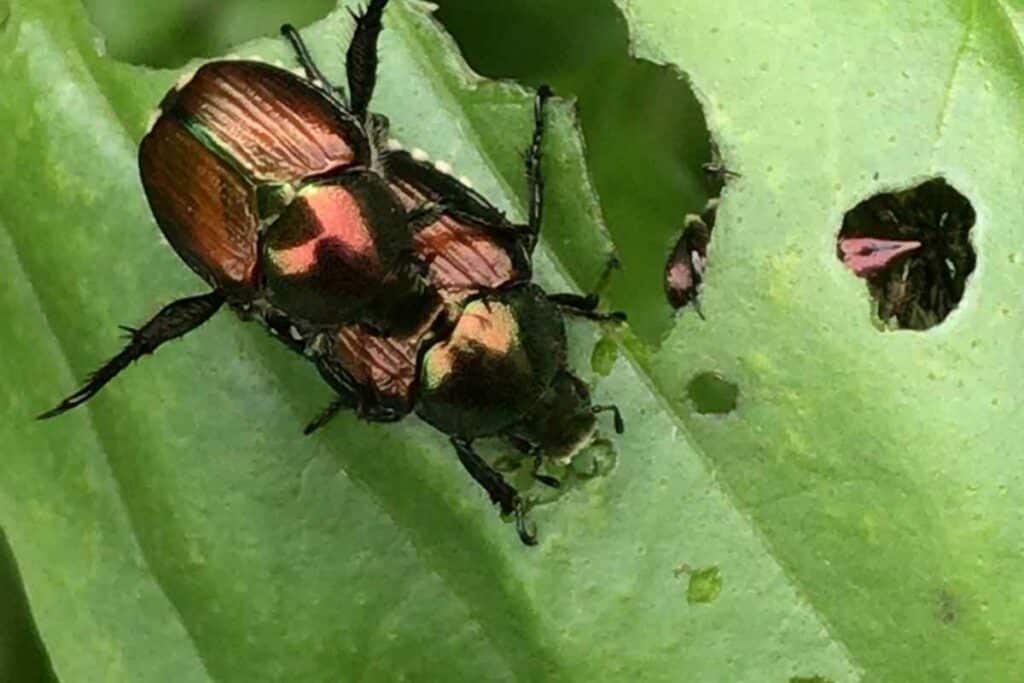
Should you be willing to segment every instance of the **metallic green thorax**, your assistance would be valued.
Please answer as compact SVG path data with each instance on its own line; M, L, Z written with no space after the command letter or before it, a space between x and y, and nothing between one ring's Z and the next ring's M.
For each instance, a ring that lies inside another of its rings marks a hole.
M424 354L420 370L420 391L417 412L423 419L445 433L469 439L498 434L520 420L547 390L566 360L566 337L561 313L537 286L527 285L490 293L468 303L448 339L434 345Z

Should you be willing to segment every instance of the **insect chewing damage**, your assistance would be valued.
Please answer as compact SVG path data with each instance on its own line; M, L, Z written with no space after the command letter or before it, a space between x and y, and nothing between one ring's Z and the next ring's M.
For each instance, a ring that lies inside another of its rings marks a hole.
M563 316L619 323L624 314L599 312L596 295L548 294L532 282L532 256L543 216L542 148L547 87L539 89L534 104L534 133L526 155L528 220L516 225L442 163L430 163L421 149L407 152L388 142L386 117L369 111L376 78L376 47L386 0L371 0L360 14L347 54L348 89L333 86L312 60L297 30L282 27L302 66L303 77L256 60L209 62L184 78L161 102L161 112L139 147L143 184L158 224L177 254L212 287L211 293L171 303L138 330L131 330L128 346L87 380L84 387L39 418L53 417L85 402L135 360L200 326L225 303L244 319L257 319L288 348L309 358L338 396L305 430L314 432L344 408L369 421L392 422L413 412L448 435L461 464L505 514L512 516L523 543L536 543L525 519L528 502L474 448L475 439L502 437L535 462L567 463L596 437L598 414L611 412L616 433L625 428L617 406L592 404L588 386L569 370ZM534 479L555 488L559 483L537 467ZM270 202L285 187L289 201Z
M861 202L845 214L842 227L837 238L837 256L853 274L867 281L869 291L876 304L877 317L884 329L927 330L943 322L962 300L977 259L970 237L976 218L971 202L942 178L934 178L908 189L875 195Z

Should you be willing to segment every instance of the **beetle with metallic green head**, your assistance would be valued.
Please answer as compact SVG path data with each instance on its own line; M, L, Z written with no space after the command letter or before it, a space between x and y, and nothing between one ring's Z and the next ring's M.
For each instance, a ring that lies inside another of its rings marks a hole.
M457 318L439 333L436 326L429 326L407 337L373 338L345 328L328 341L321 370L325 379L339 391L339 398L306 432L319 428L340 408L354 408L368 420L395 421L412 412L449 437L463 465L505 514L514 514L523 543L534 544L535 538L525 525L525 504L518 491L473 450L474 440L502 436L528 456L568 464L577 453L595 439L597 413L613 411L616 432L622 433L623 421L615 405L592 405L588 387L568 369L564 313L575 314L598 320L622 321L623 315L596 313L596 298L569 294L549 295L533 283L514 283L500 288L481 291L462 302ZM557 479L537 474L539 482L558 487ZM358 390L352 392L349 382L356 377Z
M256 61L217 61L203 66L169 93L140 148L140 174L155 217L170 245L214 291L171 303L140 329L130 329L130 343L73 395L40 417L52 417L84 403L133 361L201 325L225 303L245 318L256 318L290 348L310 358L339 396L306 431L319 427L340 408L352 408L366 421L394 421L412 412L450 436L462 463L506 514L514 514L522 541L533 544L520 494L472 450L474 439L502 435L529 454L567 461L594 437L596 412L613 409L618 432L623 425L615 407L592 407L587 387L566 368L565 311L598 320L621 320L621 314L597 314L595 297L548 295L528 280L542 212L541 145L546 87L539 90L535 108L535 133L527 157L530 204L528 225L515 225L477 193L439 167L384 143L386 119L367 110L375 79L377 37L386 0L374 0L358 15L348 55L350 98L326 81L293 28L283 28L305 68L307 79Z

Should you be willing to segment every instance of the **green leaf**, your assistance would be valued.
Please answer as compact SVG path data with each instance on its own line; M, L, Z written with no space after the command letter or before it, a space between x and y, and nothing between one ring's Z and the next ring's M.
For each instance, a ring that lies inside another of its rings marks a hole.
M685 316L657 353L629 336L610 368L601 360L597 396L625 408L628 434L614 438L615 468L534 511L542 546L524 549L459 466L444 438L412 420L390 428L343 417L315 438L302 439L299 427L330 398L313 370L256 328L225 315L124 374L84 409L49 423L30 421L117 348L116 324L141 321L172 298L201 290L201 284L160 241L137 180L134 149L155 104L180 73L133 68L101 58L80 6L70 0L11 0L12 15L0 34L0 75L16 89L0 103L0 261L11 285L0 292L1 348L4 474L0 479L0 520L16 556L38 629L59 678L66 680L681 680L1000 680L1016 669L1015 500L1012 453L1020 410L1008 391L1018 371L1004 337L1020 338L1008 283L1017 269L1008 164L968 118L976 110L999 122L1003 149L1013 149L1019 55L1005 28L981 7L969 33L955 7L872 8L855 28L867 36L859 46L813 37L853 21L838 8L785 6L793 21L701 3L627 5L641 50L692 72L730 166L744 174L726 193L706 300L707 325ZM933 333L882 335L870 325L866 293L834 259L834 237L843 211L871 191L934 172L937 166L976 203L982 262L962 309ZM520 152L529 131L529 93L472 79L420 4L396 2L387 15L378 110L388 114L399 138L449 160L510 213L522 214ZM550 201L538 278L550 290L592 288L609 251L567 105L555 111L547 165ZM685 397L690 378L714 372L739 385L738 410L723 417L697 415ZM339 81L350 19L340 11L307 32L319 61ZM919 127L937 83L954 85L928 130ZM283 43L269 40L247 45L242 53L292 61ZM577 368L586 375L591 340L581 325L574 337ZM960 27L941 78L934 75L949 27ZM910 70L904 79L883 78L886 63Z
M1017 347L1024 331L1020 308L1024 227L1019 187L1024 111L1023 7L1017 2L777 3L707 3L670 0L623 0L637 55L687 72L730 169L743 174L726 190L714 239L704 307L708 323L685 316L646 366L658 392L667 398L741 510L750 517L791 579L867 679L883 681L1014 680L1024 666L1021 615L1021 510L1022 368ZM873 324L866 289L835 258L835 240L844 212L875 193L907 187L941 175L972 201L979 220L972 233L980 264L959 307L944 324L926 333L880 332ZM698 371L716 371L740 386L739 411L725 420L696 417L686 405L685 381Z
M0 681L18 681L23 683L50 682L55 680L31 618L16 566L4 536L0 532Z

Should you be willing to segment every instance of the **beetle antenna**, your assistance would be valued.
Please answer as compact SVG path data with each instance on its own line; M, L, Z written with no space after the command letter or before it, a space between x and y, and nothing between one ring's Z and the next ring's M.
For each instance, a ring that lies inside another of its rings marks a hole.
M606 405L598 405L590 407L593 414L598 414L604 412L613 412L613 422L616 433L620 434L624 433L624 421L618 406L611 404Z

